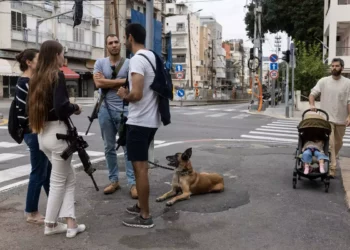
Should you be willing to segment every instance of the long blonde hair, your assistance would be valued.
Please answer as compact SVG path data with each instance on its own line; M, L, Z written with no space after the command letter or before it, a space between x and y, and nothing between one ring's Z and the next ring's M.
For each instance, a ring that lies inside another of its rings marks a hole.
M51 97L52 95L53 85L57 83L58 77L59 67L59 63L57 55L61 54L63 50L63 46L59 43L52 40L48 40L43 43L40 48L38 60L36 68L30 81L29 94L29 109L28 107L29 124L34 134L35 133L40 133L44 127L44 124L47 119L48 115L48 107L53 101Z

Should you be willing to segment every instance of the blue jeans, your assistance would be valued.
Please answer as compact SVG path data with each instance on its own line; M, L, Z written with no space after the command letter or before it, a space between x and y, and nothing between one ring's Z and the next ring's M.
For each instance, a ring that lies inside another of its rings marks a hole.
M312 153L311 149L307 148L303 153L302 156L302 162L310 164L312 161ZM321 160L329 160L329 157L319 151L315 150L314 151L314 156L316 157L318 161Z
M27 192L26 205L25 211L28 213L37 212L38 210L38 205L41 189L43 186L47 196L49 195L50 181L51 169L52 167L50 162L46 156L39 148L38 138L37 134L24 134L24 140L30 150L31 173L30 174L28 188Z
M101 105L98 115L99 122L101 130L102 137L104 141L105 153L106 161L109 172L109 180L112 182L118 182L119 169L118 168L116 149L116 137L120 123L120 117L121 113L120 111L112 110L110 109L111 118L107 109L105 106ZM133 167L131 162L128 160L126 146L123 147L124 152L125 164L127 180L129 186L135 185L135 176ZM127 116L128 112L124 111L124 115Z

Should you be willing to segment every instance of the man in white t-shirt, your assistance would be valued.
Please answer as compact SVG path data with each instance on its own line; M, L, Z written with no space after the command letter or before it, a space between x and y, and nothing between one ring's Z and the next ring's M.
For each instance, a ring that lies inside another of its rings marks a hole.
M344 68L344 61L338 57L332 60L331 68L332 70L332 75L324 78L320 79L312 90L309 97L310 109L316 111L315 102L316 97L320 96L320 108L328 113L332 129L330 136L330 144L331 158L329 174L330 178L334 178L336 174L336 158L343 144L343 138L345 134L346 127L350 125L350 79L347 78L341 75L342 71Z
M133 218L123 220L123 224L127 226L134 227L150 228L154 226L152 218L149 212L149 191L148 168L148 154L149 146L154 137L157 130L161 124L160 114L158 108L158 99L157 94L149 87L153 82L155 77L155 73L150 62L152 63L154 68L156 68L156 60L153 52L145 49L146 30L139 24L133 23L126 26L126 47L135 55L130 59L129 66L129 90L123 88L119 88L117 95L129 103L129 111L127 125L127 140L126 145L128 154L128 158L132 163L134 168L136 179L136 185L138 196L138 203L133 206L127 208L126 212L137 216ZM142 52L150 61L140 55Z

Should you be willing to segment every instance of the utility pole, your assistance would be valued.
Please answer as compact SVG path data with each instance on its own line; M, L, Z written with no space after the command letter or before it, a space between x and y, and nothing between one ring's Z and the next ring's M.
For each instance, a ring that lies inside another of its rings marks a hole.
M191 35L190 18L190 13L187 14L188 26L188 35L189 51L190 67L190 84L192 90L193 88L193 78L192 61L191 44L192 44L191 41Z
M119 28L119 23L118 12L118 8L119 0L113 0L113 4L114 16L115 32L115 33L119 40L120 39Z
M214 87L214 39L212 39L212 55L211 57L212 61L211 65L212 65L211 69L212 67L211 72L212 72L211 76L212 88L213 91Z
M154 0L147 0L146 3L146 48L150 50L153 50L153 46L154 30L153 15L154 17Z
M286 62L286 79L285 98L285 114L286 118L289 118L289 64L290 63ZM287 44L287 50L289 50L290 46L290 38L288 35Z
M110 16L109 12L110 6L110 2L108 1L104 1L104 32L106 37L110 32L109 28L110 24ZM104 52L106 58L108 55L107 48L105 45L105 50Z
M295 67L295 46L293 42L290 46L291 55L291 59L292 75L291 93L292 95L292 105L291 114L293 118L294 116L294 105L295 107L294 100L294 94L295 96L294 89Z

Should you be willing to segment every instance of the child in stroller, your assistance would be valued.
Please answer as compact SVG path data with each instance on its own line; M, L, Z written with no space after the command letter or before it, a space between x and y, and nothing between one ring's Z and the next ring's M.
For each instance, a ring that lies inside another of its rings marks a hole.
M319 164L319 170L321 174L325 173L324 162L324 160L329 160L329 157L325 155L323 150L324 146L324 142L321 140L310 140L305 143L303 148L302 151L302 155L301 159L304 163L304 173L305 175L309 174L310 168L311 163L312 164L313 160L313 156L315 156Z

